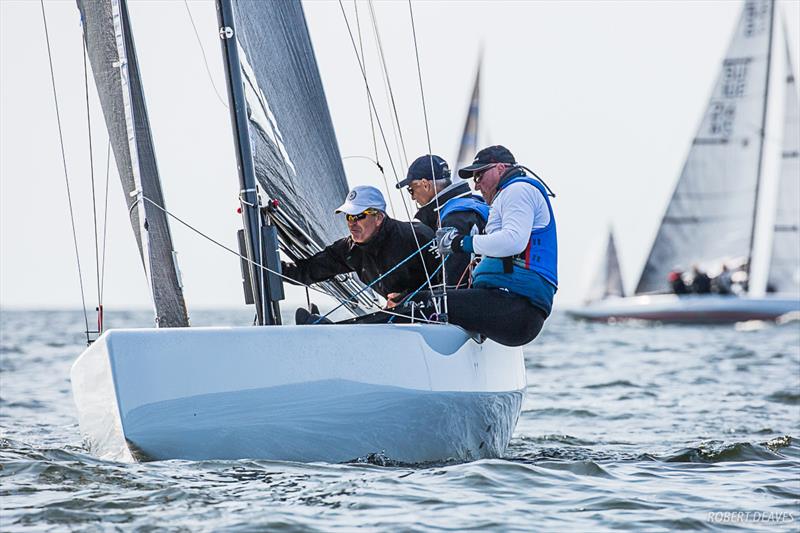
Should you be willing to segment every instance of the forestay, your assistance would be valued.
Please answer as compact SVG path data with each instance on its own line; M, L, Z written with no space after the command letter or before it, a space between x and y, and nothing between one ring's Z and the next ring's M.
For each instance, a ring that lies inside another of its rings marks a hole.
M188 320L166 213L151 203L164 207L165 203L160 181L134 44L125 0L77 0L83 23L86 46L130 216L154 303L157 325L161 327L188 326Z
M768 288L777 292L800 293L800 116L796 81L794 76L788 37L785 44L787 68L786 73L782 156L778 190L771 259L768 280Z
M667 288L666 275L674 267L688 268L695 263L709 267L731 258L750 257L762 154L769 57L774 8L772 0L748 0L746 4L724 59L709 102L637 287L636 293L666 292Z

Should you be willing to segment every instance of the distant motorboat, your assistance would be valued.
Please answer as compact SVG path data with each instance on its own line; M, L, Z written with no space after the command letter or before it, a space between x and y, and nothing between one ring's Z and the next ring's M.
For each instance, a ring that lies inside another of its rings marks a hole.
M797 89L786 34L782 53L787 75L774 87L770 86L770 71L780 53L773 50L776 32L775 2L771 0L747 0L721 67L715 86L633 296L625 299L609 292L593 299L583 307L567 311L574 318L593 320L637 319L689 323L716 323L752 320L773 320L787 313L800 310L800 121ZM768 156L765 146L768 106L780 99L782 89L784 100L783 129L768 136L782 139L774 226L769 236L773 240L767 279L767 295L753 287L751 266L756 237L756 222L760 188ZM699 265L711 273L737 258L744 267L743 276L750 288L737 295L705 294L680 295L668 294L667 275L675 269ZM619 275L618 269L605 268L605 280L595 281L593 291L617 280L611 278Z

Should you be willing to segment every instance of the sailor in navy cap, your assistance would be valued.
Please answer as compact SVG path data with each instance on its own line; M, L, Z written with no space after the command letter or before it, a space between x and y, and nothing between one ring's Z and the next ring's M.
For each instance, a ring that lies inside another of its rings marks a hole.
M282 263L284 275L305 285L327 280L344 273L354 272L363 283L370 284L409 257L414 256L372 286L376 292L387 298L389 308L398 302L402 297L426 283L427 277L426 272L433 272L439 262L426 245L434 238L434 231L419 222L402 222L391 218L385 213L386 203L382 194L377 188L370 186L356 186L349 192L344 203L334 211L338 214L344 214L350 235L336 241L312 257L292 263ZM296 315L296 323L309 323L310 312L300 308ZM418 242L424 249L419 251Z
M448 321L507 345L520 345L529 342L537 336L551 310L554 295L557 289L557 243L555 219L550 197L554 196L546 184L531 171L518 163L511 152L502 145L486 147L478 152L472 164L459 170L459 177L474 180L476 189L491 207L484 235L466 235L453 228L443 228L437 232L437 245L441 254L476 254L483 257L473 273L471 288L448 293Z
M455 227L461 235L474 235L482 232L488 219L489 207L481 197L474 195L467 181L452 182L450 168L444 159L436 155L427 154L417 158L409 167L406 178L397 184L397 189L405 187L420 208L413 217L434 230L440 227ZM466 272L472 258L469 254L457 254L450 258L445 266L446 282L449 287L466 286L470 279Z

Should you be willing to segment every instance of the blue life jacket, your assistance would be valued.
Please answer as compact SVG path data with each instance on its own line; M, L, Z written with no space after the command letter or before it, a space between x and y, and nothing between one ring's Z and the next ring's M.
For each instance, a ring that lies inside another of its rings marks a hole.
M472 211L479 215L485 223L488 219L490 207L481 197L475 195L471 195L466 197L453 198L446 202L439 210L440 218L442 221L449 215L456 212Z
M510 177L499 184L498 193L512 183L523 182L533 186L544 196L551 220L544 228L532 229L527 246L523 252L515 256L506 258L484 258L473 273L474 282L472 286L479 287L501 288L526 297L535 305L549 314L551 310L553 297L558 287L557 268L557 239L555 219L547 191L540 182L522 173Z

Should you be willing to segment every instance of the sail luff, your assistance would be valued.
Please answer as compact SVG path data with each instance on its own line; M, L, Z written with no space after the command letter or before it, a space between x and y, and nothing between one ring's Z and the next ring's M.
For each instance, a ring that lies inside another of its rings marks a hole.
M746 263L748 278L751 274L752 260L754 253L757 220L758 216L759 195L761 187L764 159L766 132L767 115L769 102L769 93L774 23L775 1L770 0L769 33L767 44L766 75L765 76L763 106L760 134L760 142L753 210L752 223L750 233L749 252Z
M586 300L588 302L598 301L611 297L623 297L625 296L620 266L614 236L613 230L609 229L607 241L602 260L596 273L592 281Z
M478 136L480 123L480 85L482 61L482 56L479 60L469 106L465 121L458 152L455 169L463 168L471 163L477 151Z
M84 38L124 193L133 230L137 241L154 307L156 324L160 327L173 327L188 326L188 318L166 213L156 206L165 207L135 49L125 0L77 0L84 27Z
M608 273L605 288L604 297L616 296L623 297L625 296L620 266L613 232L609 231L609 238L608 248L606 256Z
M767 291L796 294L800 292L800 99L796 82L788 38L784 28L786 66L783 141L781 155L781 166L777 191L777 197L772 246L767 284Z
M236 27L235 40L237 44L247 108L248 131L256 177L264 199L278 205L268 215L275 223L282 250L293 260L306 257L347 234L343 218L335 216L334 210L344 202L349 189L302 5L298 0L267 2L256 0L230 0ZM349 279L333 279L327 285L336 287L336 293L351 296L357 292L353 288L359 282Z
M764 131L764 101L766 97L767 65L771 37L773 0L747 0L728 47L717 78L679 178L659 227L636 289L637 294L668 292L666 277L671 269L688 269L693 265L712 270L731 260L746 261L752 251L752 237Z

